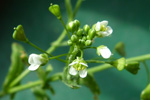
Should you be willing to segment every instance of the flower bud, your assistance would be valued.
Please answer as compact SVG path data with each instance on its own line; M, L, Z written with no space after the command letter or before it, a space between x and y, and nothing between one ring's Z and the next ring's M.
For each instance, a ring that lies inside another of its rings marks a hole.
M68 40L67 42L70 47L72 44L73 44L71 40Z
M121 58L117 60L110 63L112 65L118 69L120 71L122 71L124 69L125 65L125 58Z
M85 31L86 35L90 29L90 26L86 24L85 26L84 24L83 30Z
M92 40L95 36L96 32L94 29L90 29L88 32L88 36L90 37L87 38Z
M19 25L15 28L14 29L13 37L16 41L17 40L25 42L28 41L28 40L25 35L24 30L22 26L23 25Z
M49 11L59 19L61 19L61 14L59 5L55 4L53 5L51 2L49 9Z
M74 22L75 26L75 27L76 32L80 26L80 22L77 20L72 21Z
M90 40L86 40L85 43L86 46L90 46L92 43L92 41Z
M126 55L125 51L125 47L123 42L120 42L116 44L115 49L117 52L118 53L122 56L124 57Z
M139 66L140 65L139 62L130 62L125 65L125 69L133 74L137 74L138 70L140 69Z
M146 88L142 91L141 96L141 100L150 100L150 83L149 83Z
M83 29L77 29L79 30L75 33L79 36L82 36L83 34Z
M78 40L78 37L76 35L72 35L71 37L71 41L74 42Z
M73 33L75 30L75 23L72 21L68 23L67 26L68 31Z

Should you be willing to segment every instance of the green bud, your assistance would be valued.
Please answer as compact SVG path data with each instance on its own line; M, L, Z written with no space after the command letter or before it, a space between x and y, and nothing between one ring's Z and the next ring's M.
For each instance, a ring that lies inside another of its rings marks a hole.
M75 33L79 36L82 36L83 34L83 29L77 29L79 30Z
M124 69L126 60L124 59L126 58L121 58L117 60L110 63L112 65L118 69L120 71L122 71Z
M19 25L15 28L14 29L13 37L16 41L17 40L25 42L28 41L28 40L25 35L24 30L22 25Z
M47 54L40 54L41 58L42 56L41 63L42 61L42 66L43 66L48 63L49 59Z
M85 26L84 24L83 30L86 32L84 33L88 33L89 29L90 31L90 26L86 24Z
M53 5L51 2L49 9L49 11L59 19L61 19L61 14L59 5L55 4Z
M71 41L74 42L78 40L78 37L76 35L72 35L71 37Z
M82 40L86 41L86 39L87 39L85 35L84 37L83 35Z
M75 26L75 27L76 32L80 26L80 22L77 20L72 21L74 22Z
M68 23L67 26L68 31L73 33L75 30L75 23L72 21Z
M137 74L137 73L140 68L139 67L140 63L138 62L130 62L125 65L125 69L133 74Z
M88 31L88 35L89 37L88 38L92 40L95 36L96 32L95 29L91 29Z
M141 96L141 100L150 100L150 83L149 83L146 88L142 91Z
M126 55L125 50L125 46L123 42L118 42L115 47L115 49L117 52L119 54L124 57Z
M68 40L67 42L70 47L72 44L73 44L71 40Z
M90 40L86 40L85 43L86 46L90 46L92 43L92 41Z

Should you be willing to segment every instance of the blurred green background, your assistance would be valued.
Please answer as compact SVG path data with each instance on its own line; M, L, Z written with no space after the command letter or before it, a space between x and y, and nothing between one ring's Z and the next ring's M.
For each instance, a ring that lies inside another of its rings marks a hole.
M114 31L111 37L107 37L102 39L95 39L94 46L98 46L102 44L108 46L112 50L117 42L121 41L125 43L126 47L127 57L131 57L145 54L150 53L150 0L102 0L84 0L80 9L76 17L81 23L81 27L86 24L92 25L98 21L107 20L109 21L109 25L113 28ZM16 41L12 39L13 28L19 24L22 24L24 28L27 37L34 43L45 50L49 47L51 42L55 40L59 36L63 29L61 24L48 10L50 3L58 3L61 8L63 18L66 23L67 17L65 7L64 0L4 0L0 2L0 50L0 89L7 73L10 64L11 46L11 42L16 42L20 43L25 47L28 54L33 53L40 53L39 51L26 44ZM147 80L146 79L146 72L143 65L141 63L141 69L137 75L133 75L126 71L119 72L115 68L100 72L95 74L96 80L101 90L100 100L140 100L140 95L141 91L145 88ZM52 85L57 93L53 96L48 92L52 100L92 100L93 96L89 89L84 86L77 90L71 89L62 83L60 81L52 83ZM17 93L15 100L35 100L34 96L29 89ZM64 64L55 60L49 62L51 62L54 68L53 73L59 72L63 70ZM97 56L95 50L87 50L84 54L84 59L92 58ZM37 79L35 72L31 72L23 81L23 83L33 80ZM61 47L56 50L53 54L55 55L68 52L69 48ZM0 100L9 100L8 96L3 97L5 98L0 98ZM89 67L91 67L98 64L89 64ZM72 0L72 4L75 5L76 0Z

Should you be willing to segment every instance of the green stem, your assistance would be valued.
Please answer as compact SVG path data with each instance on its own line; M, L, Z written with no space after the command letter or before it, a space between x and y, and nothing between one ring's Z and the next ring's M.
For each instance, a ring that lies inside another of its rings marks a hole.
M30 71L31 70L26 69L25 71L21 73L22 74L18 76L10 85L10 87L13 87L14 86L24 78Z
M29 41L25 42L27 43L35 48L40 51L47 54L48 55L52 57L53 57L53 55L49 53L48 53L37 46ZM65 63L66 61L62 59L56 58L57 60Z
M47 51L48 53L52 53L59 45L65 37L66 35L66 31L64 29L63 31L56 41L52 43L55 43L57 45L52 45ZM78 0L76 5L75 8L73 15L73 16L67 16L69 17L67 23L68 23L73 20L74 17L75 17L78 10L82 2L82 0ZM67 4L66 3L66 5L67 5Z
M49 60L58 58L64 56L69 55L67 54L62 54L57 56L51 57L50 56Z
M147 74L147 86L150 82L150 75L148 66L144 60L143 63L145 67Z
M73 18L74 18L81 4L83 0L78 0L75 7L73 14Z
M41 80L37 80L39 81L31 82L27 83L27 84L14 87L9 89L7 93L8 94L14 93L19 91L24 90L29 88L34 87L38 85L41 85L43 81ZM50 82L56 81L61 79L62 75L62 73L57 73L55 74L49 78L48 79L49 83ZM1 93L3 93L2 91Z
M88 71L87 69L88 73L92 73L93 74L100 71L111 68L113 68L113 66L109 64L104 64L102 65L96 66L88 69ZM127 64L129 62L135 61L142 62L140 61L150 60L150 54L146 54L148 55L144 55L130 58L126 59Z
M37 46L29 41L25 42L27 43L38 50L44 53L45 53L50 56L54 56L52 55L49 53L48 53Z
M108 63L104 61L94 60L84 60L88 63Z
M73 14L72 13L72 8L71 1L69 0L65 0L65 4L68 16L68 18L71 18Z
M86 48L82 48L85 49L97 49L97 47L84 47Z
M68 30L67 29L65 24L63 20L62 21L62 17L60 20L64 27L66 31L69 38L70 40L71 38L71 37Z

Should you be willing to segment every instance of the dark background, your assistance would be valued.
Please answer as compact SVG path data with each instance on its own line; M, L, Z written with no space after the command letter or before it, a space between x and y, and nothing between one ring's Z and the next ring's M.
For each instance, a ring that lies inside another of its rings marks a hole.
M76 17L81 23L81 27L86 24L92 25L98 21L107 20L109 21L109 25L113 28L114 31L111 37L107 37L102 39L95 39L93 46L106 45L112 50L116 43L120 41L124 42L126 46L127 58L150 53L150 1L148 0L101 0L85 0L82 5ZM31 41L40 47L45 50L49 47L51 42L55 40L59 36L63 29L61 24L48 10L50 3L58 3L61 8L63 18L66 23L67 15L65 9L64 0L5 0L1 0L0 3L0 58L0 87L7 73L10 63L11 43L16 42L21 43L25 47L28 54L33 53L40 53L39 51L26 44L20 42L12 39L13 28L19 24L23 25L26 35ZM131 74L126 71L119 72L115 69L111 69L97 73L95 75L96 80L101 90L101 95L99 96L101 100L140 100L140 95L141 91L145 88L147 80L146 79L146 72L143 65L141 63L141 69L136 76ZM65 85L59 81L52 83L52 85L57 93L54 96L49 93L52 100L92 100L93 96L91 92L84 86L77 90L70 89ZM32 93L28 89L17 93L15 100L33 100L35 99ZM59 62L55 60L49 62L51 62L54 68L54 72L52 73L63 71L64 64ZM92 58L96 56L96 50L89 50L84 53L84 58ZM35 72L31 72L23 81L23 83L33 80L37 79ZM53 53L55 55L67 52L69 48L63 48L61 47ZM8 96L6 96L1 100L8 100ZM76 0L72 0L72 4L75 5ZM97 64L89 64L90 68L91 67Z

